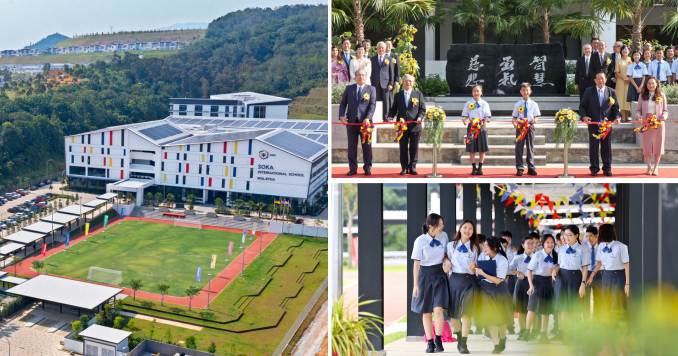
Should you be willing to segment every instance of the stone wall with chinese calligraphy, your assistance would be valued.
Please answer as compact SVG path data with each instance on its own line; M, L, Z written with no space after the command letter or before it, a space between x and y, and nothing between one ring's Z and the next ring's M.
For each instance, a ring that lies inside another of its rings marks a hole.
M473 85L478 84L483 85L484 95L496 96L513 95L519 95L520 84L525 81L532 84L533 96L556 95L566 95L566 76L564 52L560 44L451 44L447 54L446 78L450 89L450 95L469 95Z

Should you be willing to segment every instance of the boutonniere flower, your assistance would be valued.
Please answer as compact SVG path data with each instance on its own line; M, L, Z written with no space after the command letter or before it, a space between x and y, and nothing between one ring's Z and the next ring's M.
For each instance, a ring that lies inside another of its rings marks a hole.
M607 65L611 64L611 59L609 58L607 58L606 63Z
M658 103L658 104L662 102L662 100L663 100L661 96L656 96L655 99L656 103Z
M615 102L614 98L610 97L609 100L609 105L614 105L615 103Z
M391 61L387 58L386 59L385 57L384 62L387 66L390 62Z
M368 101L370 100L370 96L369 93L364 93L362 97L363 101Z
M337 63L341 65L344 65L345 64L343 60L338 60Z
M396 62L396 59L393 59L393 63L395 66Z
M419 102L420 101L416 98L411 98L411 101L413 106L417 106Z
M518 111L521 115L522 114L526 111L525 110L524 106L520 106L518 109Z
M475 103L470 103L469 102L468 107L470 110L474 110L476 107Z

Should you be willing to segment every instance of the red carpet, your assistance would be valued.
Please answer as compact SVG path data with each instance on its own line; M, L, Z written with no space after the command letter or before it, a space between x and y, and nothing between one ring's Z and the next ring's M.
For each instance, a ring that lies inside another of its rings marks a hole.
M550 179L557 178L562 174L562 167L555 167L537 168L539 176L530 176L526 175L519 177L515 175L516 170L512 167L483 167L484 176L474 176L470 175L471 167L461 166L448 167L438 168L438 173L443 175L443 178L480 178L487 179L504 178L533 179L546 178ZM612 169L613 177L605 177L600 171L598 177L591 177L588 167L570 167L569 173L577 178L609 179L612 178L629 178L633 179L640 178L650 179L655 178L678 178L678 167L660 167L660 176L650 176L646 175L644 166L637 167L620 167ZM348 177L346 174L349 169L345 166L332 166L332 178L361 178L359 179L372 178L378 179L389 178L410 179L425 178L431 172L431 168L427 167L417 168L418 175L414 176L410 175L401 176L399 173L401 169L397 167L372 167L372 176L366 176L360 168L357 175Z
M277 236L277 234L257 231L255 235L257 239L248 246L243 253L238 255L212 280L209 301L213 301L235 278L239 276L242 268L247 268L259 255L259 251L265 250ZM44 257L40 254L29 257L12 266L6 267L4 271L10 273L15 273L20 276L31 278L37 276L37 272L32 269L32 261L41 260L64 250L66 246L62 244L56 247L48 249ZM207 308L208 292L207 283L200 292L192 298L191 307L196 308ZM137 220L167 224L174 224L171 220L158 219L139 217L116 218L109 223L109 227L126 220ZM183 297L166 295L163 300L168 303L185 306L189 306L189 297ZM160 301L162 297L159 293L153 293L140 290L136 292L136 296L141 298ZM203 229L217 230L238 233L242 233L241 229L216 226L202 225ZM83 235L75 239L70 240L70 245L74 245L86 240ZM103 230L103 225L97 229L90 232L88 239ZM134 292L128 288L123 288L123 292L131 297ZM106 285L102 283L87 281L85 282ZM63 278L78 279L62 276L58 276Z

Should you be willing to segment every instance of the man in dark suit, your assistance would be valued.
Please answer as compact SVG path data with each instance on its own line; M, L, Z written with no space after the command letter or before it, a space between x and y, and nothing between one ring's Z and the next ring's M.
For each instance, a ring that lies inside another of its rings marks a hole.
M594 58L594 62L599 65L599 70L606 72L606 76L609 84L610 76L608 70L611 63L611 55L606 52L606 45L604 41L598 40L593 48L592 58ZM597 74L597 71L593 72Z
M352 84L347 86L342 96L339 108L339 117L341 122L354 124L357 123L361 124L367 119L372 120L376 105L376 91L374 87L366 84L366 72L362 69L355 72L356 84ZM352 176L357 174L357 147L358 141L362 138L360 132L360 126L347 126L348 150L349 171L347 175ZM363 158L364 164L363 168L366 175L371 175L372 155L371 144L369 141L362 144Z
M393 66L391 58L386 53L386 44L383 42L378 42L377 47L377 54L371 58L371 77L370 79L371 85L375 86L377 94L376 101L382 101L382 112L385 117L392 104L393 98L394 76Z
M346 67L347 72L349 76L349 81L353 80L353 78L350 78L350 62L352 58L351 49L351 43L349 39L344 39L342 43L342 49L341 56L343 60Z
M593 59L592 52L592 48L590 44L585 44L583 47L583 56L577 58L575 78L581 101L581 100L586 89L594 85L594 77L596 72L600 71L600 62Z
M400 75L398 61L399 63L399 57L397 53L393 52L393 45L391 40L387 40L386 42L385 40L386 48L386 55L388 55L391 60L391 64L393 65L393 82L396 83L400 81Z
M616 41L613 46L613 52L609 56L610 60L610 64L608 65L606 70L608 79L606 85L610 87L615 87L616 83L615 72L615 68L618 58L621 58L621 54L622 42Z
M426 111L423 93L413 89L414 81L414 77L408 73L403 76L403 90L394 95L394 102L388 113L388 118L395 118L396 121L402 118L406 121L418 121L414 123L407 124L407 129L399 142L401 170L400 175L410 174L417 175L416 167L419 141L421 129L421 121L424 119Z
M607 79L605 72L601 71L595 75L595 86L591 87L586 90L580 103L579 112L584 122L589 123L600 123L605 120L619 123L621 116L615 90L610 88L605 85ZM593 135L599 133L599 125L593 124L588 124L589 138L589 147L590 169L592 176L596 176L600 169L599 158L599 152L602 159L603 165L603 171L605 176L612 176L611 166L612 154L611 146L612 132L605 139L597 139Z

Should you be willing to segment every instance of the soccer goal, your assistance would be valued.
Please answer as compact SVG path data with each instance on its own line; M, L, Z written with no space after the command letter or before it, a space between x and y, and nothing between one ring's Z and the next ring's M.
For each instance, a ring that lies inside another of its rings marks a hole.
M91 281L108 284L115 285L121 285L123 281L123 275L122 271L109 269L98 267L93 266L89 268L88 275L87 279Z
M201 229L204 227L200 221L195 221L178 219L174 219L173 224L175 226L185 227Z

